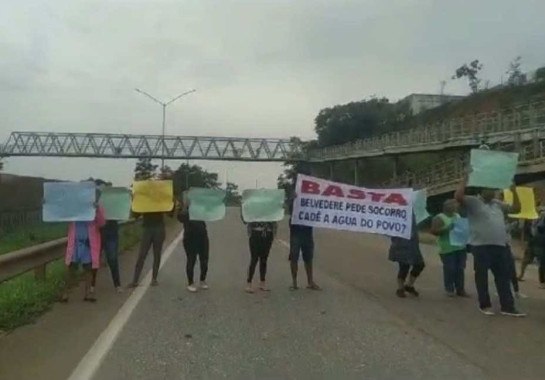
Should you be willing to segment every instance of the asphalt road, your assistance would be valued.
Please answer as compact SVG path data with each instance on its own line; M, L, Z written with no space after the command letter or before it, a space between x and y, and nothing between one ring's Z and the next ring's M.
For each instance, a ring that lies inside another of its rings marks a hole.
M495 348L496 341L508 341L516 337L522 342L538 340L537 336L520 337L519 329L525 332L543 322L537 320L517 321L499 317L486 319L477 312L473 300L445 299L441 292L438 268L433 262L428 267L422 282L423 299L397 300L394 295L395 269L386 259L387 242L384 238L325 231L317 232L316 279L325 290L318 292L303 289L293 293L288 290L290 279L286 245L280 240L273 245L269 266L270 293L246 294L243 290L249 257L246 234L236 212L231 212L226 220L210 225L211 251L209 283L212 289L192 295L185 290L185 254L179 246L161 270L159 287L148 289L96 372L95 379L350 379L457 379L502 378L506 373L497 371L487 364L495 359L481 359L499 351L504 352L510 363L495 363L498 369L507 365L519 370L518 353L507 347ZM280 232L279 239L287 241L285 226ZM542 358L543 347L533 354ZM474 351L486 350L475 357Z

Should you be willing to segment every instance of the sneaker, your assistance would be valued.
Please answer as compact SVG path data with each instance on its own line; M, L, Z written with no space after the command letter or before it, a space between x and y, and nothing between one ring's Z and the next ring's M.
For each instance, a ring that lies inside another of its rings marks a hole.
M501 315L513 317L525 317L528 315L515 309L514 309L510 311L501 311Z
M209 288L209 287L205 281L201 281L203 282L200 282L200 288L204 290L208 290Z
M150 285L153 286L158 286L158 281L156 280L152 280Z
M254 290L251 284L248 284L246 288L245 287L245 292L252 294L254 293Z
M406 294L404 289L397 289L396 291L396 295L401 298L406 298Z
M408 293L414 296L414 297L418 297L419 296L419 292L413 287L415 286L405 286L404 290Z
M540 283L539 288L544 289L545 289L545 283Z
M462 292L458 292L457 295L459 297L466 298L470 298L470 296L467 292L463 291Z
M487 316L494 316L495 314L495 313L492 308L479 308L480 312Z
M197 287L193 284L192 284L187 287L188 291L193 292L193 293L198 291Z
M456 296L456 293L453 291L447 291L446 294L447 297L452 298Z
M123 293L123 288L120 286L119 286L115 288L116 292L119 293Z

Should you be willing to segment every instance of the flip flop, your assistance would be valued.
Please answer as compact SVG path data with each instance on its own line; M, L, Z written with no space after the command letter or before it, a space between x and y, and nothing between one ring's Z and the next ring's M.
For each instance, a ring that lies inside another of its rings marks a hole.
M299 287L297 286L293 286L293 285L289 287L290 292L291 291L295 291L299 289Z
M314 284L312 285L308 285L307 288L308 289L316 291L320 291L322 290L318 285Z

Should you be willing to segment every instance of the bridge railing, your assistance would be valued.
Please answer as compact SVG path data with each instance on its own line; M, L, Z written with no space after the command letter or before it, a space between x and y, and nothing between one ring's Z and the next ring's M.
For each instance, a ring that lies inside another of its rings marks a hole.
M488 134L507 132L521 129L534 128L540 125L545 125L545 101L539 101L515 106L510 108L452 118L439 122L431 123L418 127L384 134L340 145L314 149L309 152L309 160L314 161L323 161L356 157L375 156L386 153L387 149L393 150L405 148L409 151L415 151L415 147L433 144L453 142L461 138L474 137L476 145L480 139Z
M284 139L257 138L214 137L143 135L116 134L104 133L66 133L44 132L12 132L6 144L0 146L0 156L40 156L63 157L116 158L143 158L141 157L172 159L226 160L247 161L283 161L303 158L303 151L300 144L292 140Z
M429 196L445 192L452 191L462 178L466 169L469 158L469 153L464 153L458 158L454 158L448 159L416 172L405 172L389 180L382 185L386 187L409 186L416 188L427 188ZM499 143L491 147L496 150L509 151L515 151L519 152L519 166L526 166L545 161L545 141L541 140L537 140L520 145L516 143Z

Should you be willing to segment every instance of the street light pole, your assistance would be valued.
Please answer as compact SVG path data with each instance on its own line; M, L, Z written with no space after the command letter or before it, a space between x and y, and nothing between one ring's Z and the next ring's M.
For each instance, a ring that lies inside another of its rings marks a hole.
M164 169L165 144L166 120L166 107L182 97L197 91L195 89L185 92L173 98L167 102L163 102L154 97L148 93L137 88L136 87L135 91L149 98L162 106L162 147L161 169Z

